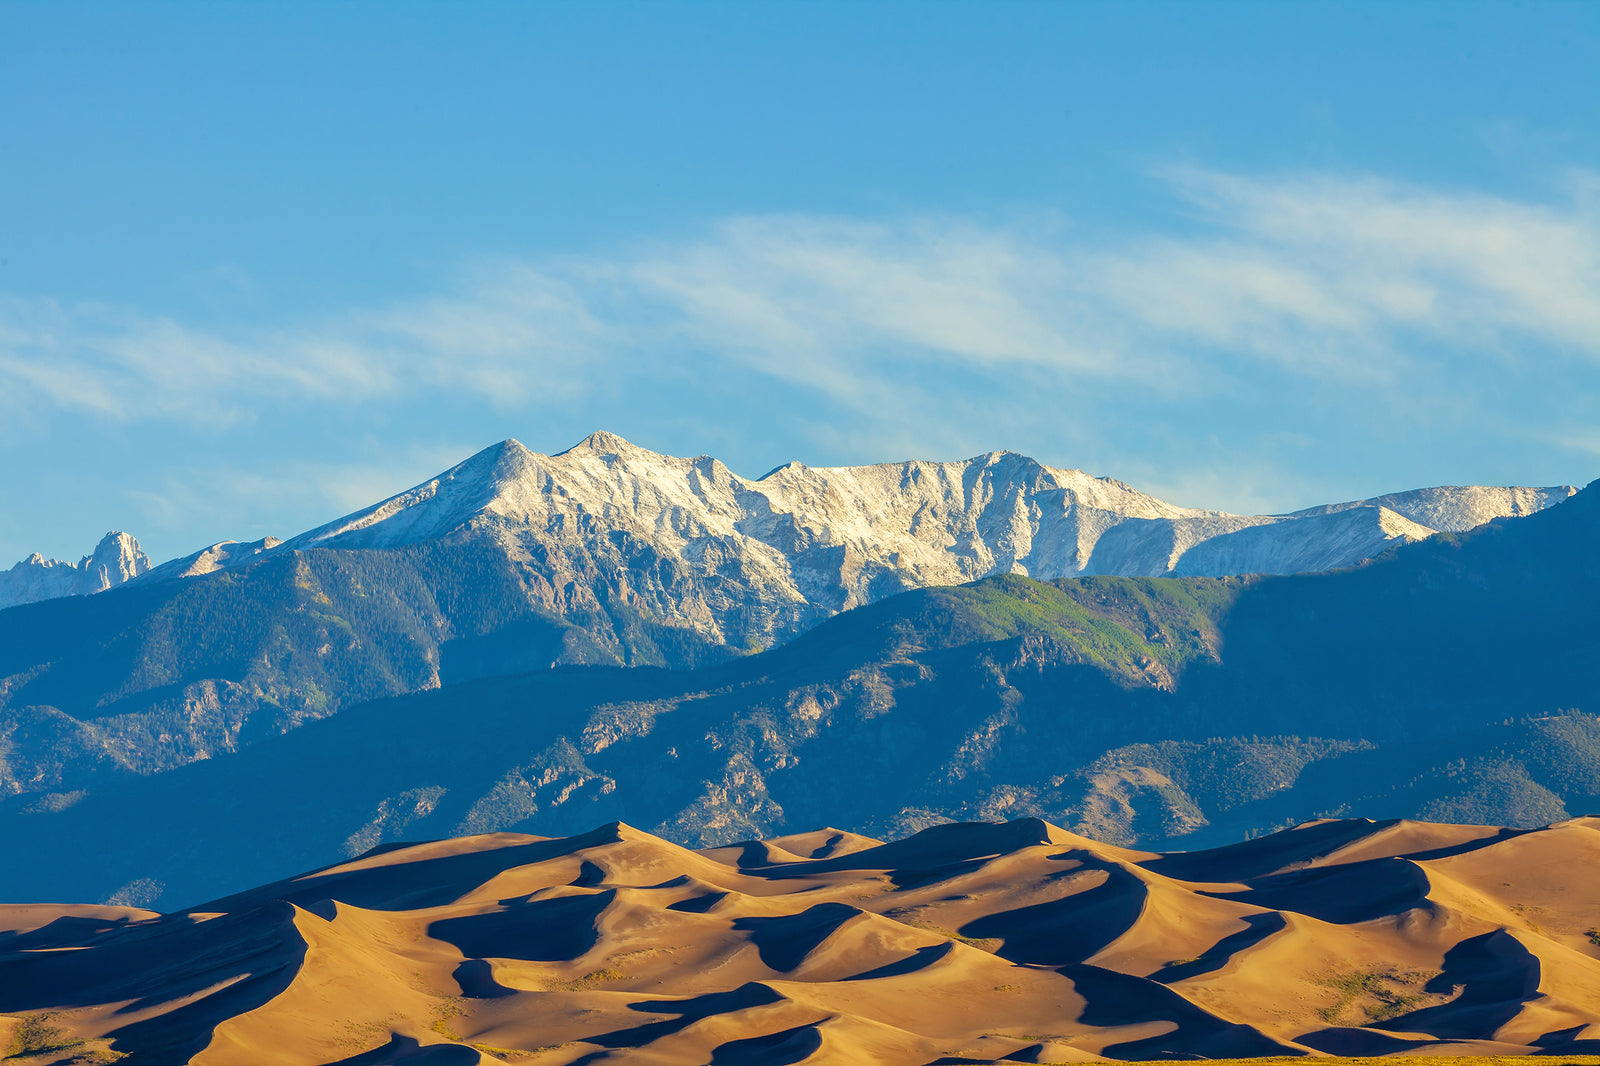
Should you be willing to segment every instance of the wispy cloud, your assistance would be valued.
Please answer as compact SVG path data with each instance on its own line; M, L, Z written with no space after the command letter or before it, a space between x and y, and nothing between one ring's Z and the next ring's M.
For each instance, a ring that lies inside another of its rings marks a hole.
M397 382L381 351L332 331L314 331L297 338L244 331L237 338L225 338L164 318L94 305L67 307L55 302L0 298L0 381L7 386L0 395L17 404L39 403L121 419L173 419L202 422L228 422L260 402L286 398L365 397L394 390Z
M1564 203L1530 204L1476 194L1444 193L1368 178L1305 177L1271 181L1196 171L1174 172L1174 187L1197 207L1216 232L1199 238L1151 241L1133 254L1111 258L1109 293L1124 307L1147 307L1152 322L1171 331L1291 359L1311 344L1346 338L1382 349L1400 332L1419 332L1480 350L1510 338L1556 344L1593 359L1600 358L1600 218L1589 175L1575 177L1571 196Z
M1267 178L1182 169L1165 176L1192 219L1184 231L1087 235L1055 217L1001 226L945 217L879 222L800 216L730 218L692 242L636 247L613 256L486 263L452 293L273 330L206 331L135 311L11 299L0 301L0 392L11 403L77 409L113 418L229 421L281 400L374 402L431 392L477 397L505 408L565 402L624 379L647 383L724 366L804 389L871 416L937 401L944 380L1024 381L1030 391L1064 382L1100 382L1152 394L1202 391L1265 362L1276 371L1355 389L1391 389L1398 378L1448 361L1516 358L1600 362L1600 180L1579 174L1566 198L1541 203L1423 188L1366 177L1315 175Z

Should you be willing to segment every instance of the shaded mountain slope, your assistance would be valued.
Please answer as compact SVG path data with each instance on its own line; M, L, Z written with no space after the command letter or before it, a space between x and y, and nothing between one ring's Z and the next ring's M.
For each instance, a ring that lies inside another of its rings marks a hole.
M73 791L87 775L113 768L146 774L229 752L257 737L274 735L364 700L438 687L442 681L546 667L555 662L667 662L685 666L729 657L688 630L668 628L624 611L589 618L586 626L530 608L521 576L502 554L480 545L422 545L392 552L316 551L265 557L194 581L138 583L92 598L57 599L0 612L0 793Z
M1008 1063L1403 1052L1591 1055L1600 1050L1600 948L1592 928L1600 903L1600 821L1585 818L1530 832L1403 822L1316 822L1241 846L1167 856L1101 845L1038 820L938 826L889 845L833 830L695 852L618 823L563 839L497 834L376 850L345 863L167 915L121 908L0 907L0 1039L60 1049L35 1061L121 1055L128 1066L401 1062L591 1064Z
M807 802L858 821L893 819L907 795L947 808L974 783L946 777L943 768L970 739L975 717L1000 712L1020 698L1006 672L1060 715L1077 699L1086 731L1077 760L1104 751L1103 738L1144 736L1137 722L1094 724L1095 709L1128 699L1146 701L1188 663L1210 655L1218 637L1214 621L1244 583L1097 579L1057 587L1016 577L965 588L919 591L841 616L789 646L702 671L577 667L461 683L428 692L365 704L231 753L146 778L105 770L86 774L73 792L18 795L0 805L0 847L42 860L0 872L0 899L107 896L129 883L160 882L181 898L228 888L205 879L221 874L239 880L417 832L447 835L458 825L499 829L528 822L577 828L628 811L684 841L710 843L815 818L783 809ZM781 804L769 795L767 780L776 773L785 794ZM78 851L70 841L98 841L93 851Z

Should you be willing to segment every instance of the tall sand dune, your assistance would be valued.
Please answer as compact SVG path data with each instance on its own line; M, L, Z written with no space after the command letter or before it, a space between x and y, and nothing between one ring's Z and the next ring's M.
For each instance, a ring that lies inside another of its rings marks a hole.
M1558 1055L1565 1061L1600 1053L1600 819L1578 819L1531 831L1402 822L1323 821L1214 851L1161 855L1105 846L1033 819L1001 824L946 824L889 844L833 829L694 852L617 822L569 839L496 834L376 849L356 859L177 913L50 904L0 906L0 1045L26 1063L234 1064L629 1064L633 1066L1020 1063L1328 1055Z

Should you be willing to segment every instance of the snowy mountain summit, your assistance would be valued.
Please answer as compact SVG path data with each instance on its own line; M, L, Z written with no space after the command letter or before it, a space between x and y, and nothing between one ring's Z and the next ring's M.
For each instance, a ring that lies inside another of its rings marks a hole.
M0 571L0 609L20 604L66 596L92 594L124 583L150 570L150 562L134 537L126 533L113 531L107 533L92 553L76 564L60 560L47 560L37 552L5 571Z
M605 615L614 630L632 618L689 629L710 642L744 648L787 640L832 614L915 587L958 584L1003 572L1048 579L1081 575L1197 576L1318 571L1353 565L1399 543L1541 510L1574 494L1574 488L1439 487L1317 507L1286 515L1250 516L1175 506L1109 478L1050 467L1013 452L994 452L957 462L910 461L857 467L813 468L794 461L754 480L740 477L715 458L663 456L601 431L556 456L536 454L514 440L504 440L407 492L285 541L223 542L153 569L131 537L113 533L80 565L31 558L0 574L0 606L103 590L143 574L142 581L193 579L309 548L404 551L422 545L490 551L510 564L528 606L573 620Z
M1044 579L1082 575L1203 576L1314 571L1352 565L1395 544L1540 510L1573 495L1574 488L1439 487L1313 508L1286 516L1248 516L1174 506L1112 479L1051 467L1015 453L995 452L956 462L911 462L819 469L792 462L754 480L739 477L715 458L663 456L601 431L556 456L537 455L513 439L488 448L420 486L253 555L313 548L390 550L432 541L493 543L518 567L532 602L557 614L624 610L693 629L711 639L736 646L763 645L792 636L828 615L915 587L963 583L996 573L1016 573Z

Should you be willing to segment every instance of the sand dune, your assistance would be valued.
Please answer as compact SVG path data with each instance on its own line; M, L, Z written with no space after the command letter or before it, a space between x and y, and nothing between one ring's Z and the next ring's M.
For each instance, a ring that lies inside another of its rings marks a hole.
M1324 821L1214 851L1160 856L1102 845L1039 821L940 826L889 844L832 829L694 852L617 823L561 840L496 834L376 850L352 861L166 916L121 907L0 906L0 1038L27 1061L227 1064L501 1063L675 1066L817 1063L1024 1063L1316 1055L1597 1054L1600 1036L1600 819L1579 819L1532 832L1400 822Z

